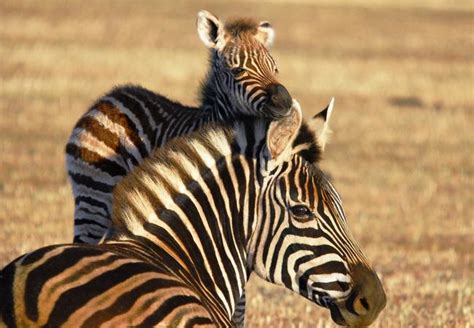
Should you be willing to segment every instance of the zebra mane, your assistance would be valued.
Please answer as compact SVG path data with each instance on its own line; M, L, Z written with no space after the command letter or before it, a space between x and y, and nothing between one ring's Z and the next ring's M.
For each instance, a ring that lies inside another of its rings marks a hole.
M250 33L253 35L257 33L258 29L258 24L255 20L248 18L237 18L226 22L224 27L226 32L227 33L231 36L233 37L237 37L241 35L243 33Z
M157 149L138 166L134 169L117 184L113 192L113 201L112 220L115 226L127 230L132 230L139 227L144 221L156 216L155 209L160 208L167 208L173 201L172 197L181 192L192 181L210 167L215 167L217 161L221 158L236 152L235 133L231 124L222 124L210 123L203 128L195 132L171 140L162 147Z
M246 118L234 122L224 123L210 123L202 129L188 135L182 136L170 141L163 147L158 149L136 167L116 185L113 194L113 210L112 219L115 226L130 231L141 226L147 220L157 218L155 210L159 208L168 208L174 201L173 197L184 191L196 177L201 176L208 170L215 168L224 157L233 156L244 154L257 157L266 144L266 135L269 121L264 119L256 119ZM315 140L310 140L315 136L304 123L300 128L300 132L293 144L294 153L310 163L315 164L320 157L320 151Z

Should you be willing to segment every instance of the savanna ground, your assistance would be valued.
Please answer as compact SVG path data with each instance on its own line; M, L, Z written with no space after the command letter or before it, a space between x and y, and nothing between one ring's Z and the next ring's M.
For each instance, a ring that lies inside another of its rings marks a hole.
M376 326L385 327L473 327L473 226L474 76L474 10L471 2L440 0L416 1L354 1L252 2L110 1L26 1L2 0L0 8L0 267L25 252L47 244L70 242L72 234L73 202L64 167L64 145L73 125L94 99L115 85L127 82L138 83L188 104L196 103L199 82L205 73L207 52L195 33L195 16L198 10L207 9L222 17L249 15L257 19L272 21L277 33L273 54L279 64L281 80L299 101L308 116L326 105L332 95L337 99L332 122L334 134L322 164L330 173L344 200L346 212L355 235L383 279L389 301ZM333 326L327 312L284 290L265 283L254 277L249 284L248 326L253 327L318 327Z

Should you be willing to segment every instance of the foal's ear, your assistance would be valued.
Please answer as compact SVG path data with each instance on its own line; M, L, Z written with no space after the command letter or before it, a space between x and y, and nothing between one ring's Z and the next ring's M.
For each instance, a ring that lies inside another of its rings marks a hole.
M329 127L329 123L334 105L334 98L331 98L331 100L327 107L314 116L311 120L308 121L308 125L314 132L317 139L317 143L320 147L323 152L325 147L328 141L331 131Z
M207 48L211 48L216 49L218 41L218 36L223 33L224 27L221 21L214 15L204 10L198 12L197 19L197 31L200 38Z
M267 135L267 145L271 158L278 162L282 162L291 158L292 144L299 132L302 121L302 112L299 103L295 100L293 100L292 108L287 116L279 120L274 121L270 124Z
M272 46L274 39L275 35L275 31L271 25L268 21L263 21L259 23L258 30L256 36L257 40L258 40L268 49Z

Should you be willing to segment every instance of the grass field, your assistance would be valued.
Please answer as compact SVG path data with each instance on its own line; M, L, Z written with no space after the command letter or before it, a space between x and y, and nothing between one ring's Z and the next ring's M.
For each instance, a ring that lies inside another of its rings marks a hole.
M189 104L195 104L199 83L206 70L207 54L195 31L195 16L198 10L207 9L221 17L248 16L272 22L277 32L273 54L279 65L281 80L299 101L308 116L326 105L332 95L337 99L332 124L334 133L322 165L331 175L343 198L350 223L356 237L382 277L388 296L388 303L376 325L382 327L474 327L473 207L474 201L474 12L472 2L443 0L401 1L342 0L314 2L212 2L95 0L91 1L26 1L2 0L0 8L0 267L25 252L47 244L72 241L73 201L64 166L64 145L73 125L93 100L115 85L127 82L137 83ZM248 327L333 327L327 312L284 290L252 278L249 287Z

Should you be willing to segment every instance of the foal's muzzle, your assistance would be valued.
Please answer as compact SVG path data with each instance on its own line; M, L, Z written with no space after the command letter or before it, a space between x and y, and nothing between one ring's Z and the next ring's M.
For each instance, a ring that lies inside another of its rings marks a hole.
M267 96L267 100L263 108L264 113L268 116L272 118L277 119L287 116L289 114L292 104L292 100L291 96L288 91L283 85L279 84L271 84L266 88Z

